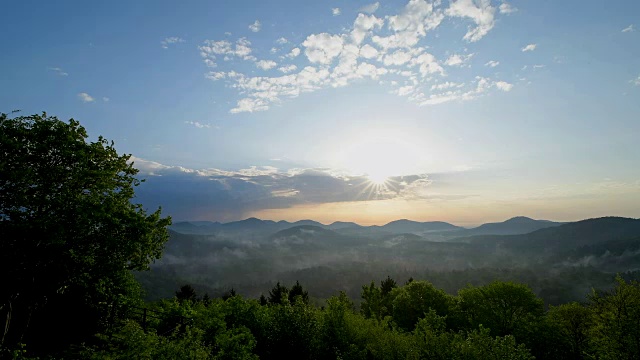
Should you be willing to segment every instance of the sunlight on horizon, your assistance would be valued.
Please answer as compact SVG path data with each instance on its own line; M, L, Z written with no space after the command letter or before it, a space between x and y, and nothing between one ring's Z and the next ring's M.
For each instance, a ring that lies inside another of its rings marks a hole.
M352 174L363 174L370 180L374 188L385 187L392 177L402 176L424 172L427 150L418 146L417 141L406 134L390 129L381 128L372 130L353 138L349 144L342 148L336 156L334 162Z

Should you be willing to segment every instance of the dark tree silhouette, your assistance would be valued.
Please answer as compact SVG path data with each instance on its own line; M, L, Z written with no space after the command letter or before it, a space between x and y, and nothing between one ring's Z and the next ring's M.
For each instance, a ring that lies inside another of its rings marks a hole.
M291 289L289 292L288 297L291 304L295 303L297 297L299 296L303 302L303 303L308 304L309 302L309 298L308 291L305 291L298 281L296 281L296 283Z
M21 342L29 343L31 350L39 347L42 351L66 347L69 343L82 341L103 326L118 313L117 309L139 300L139 288L130 270L147 270L150 262L160 257L168 235L166 227L170 224L170 218L161 218L160 210L148 215L142 205L133 203L134 188L142 182L135 177L138 172L130 161L130 155L118 155L112 143L101 137L95 142L87 142L86 130L73 118L67 123L44 114L9 118L7 114L0 114L0 272L2 279L0 290L0 315L4 326L0 332L2 345L9 347ZM58 331L62 322L69 331Z
M381 281L381 294L383 297L390 293L393 289L397 287L397 283L389 276L385 280Z
M276 286L269 292L269 296L268 300L270 304L282 304L283 300L288 299L288 297L289 291L287 287L280 284L280 282L277 282Z
M226 300L233 297L237 295L236 290L235 292L234 288L231 288L229 291L225 292L222 296L222 300Z
M197 294L195 290L191 285L187 284L182 286L181 286L179 290L175 294L177 300L181 302L188 301L192 302L196 302L197 300Z
M260 299L259 297L259 302L261 306L264 306L268 304L267 298L263 295L265 294L261 294Z

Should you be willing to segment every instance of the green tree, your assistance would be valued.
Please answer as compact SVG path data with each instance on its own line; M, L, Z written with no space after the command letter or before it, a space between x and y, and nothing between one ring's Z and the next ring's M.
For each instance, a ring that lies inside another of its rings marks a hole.
M197 294L195 290L191 285L187 284L182 286L181 286L179 290L175 294L176 299L180 302L186 301L195 302L197 301Z
M586 306L573 301L572 303L564 304L557 306L552 306L547 313L546 318L555 331L553 333L556 337L555 341L559 342L564 353L564 358L577 359L586 358L585 354L589 353L589 332L592 325L592 314L590 309ZM549 341L545 344L549 347Z
M22 342L64 346L76 336L91 334L101 323L117 314L118 305L137 299L136 285L130 270L146 270L151 261L160 257L168 236L166 228L171 219L161 217L160 209L150 214L139 204L132 203L134 188L142 182L135 177L138 172L130 161L130 155L119 155L111 142L100 137L94 142L89 142L84 128L72 118L68 123L44 114L10 118L7 114L0 114L0 272L4 281L0 291L0 314L3 320L2 343L6 346ZM63 332L55 330L63 321L68 329L79 323L76 331Z
M372 318L377 320L381 320L383 312L382 309L382 297L380 289L376 287L373 280L369 286L363 284L362 290L361 297L363 301L360 306L360 311L362 315L366 318Z
M593 313L593 326L591 330L591 341L600 359L640 359L640 282L634 281L628 283L618 275L616 279L616 285L614 289L608 292L594 292L590 297L590 307Z
M389 276L385 280L381 281L381 285L380 290L381 288L381 294L383 297L390 293L393 289L397 287L397 283Z
M263 295L265 294L261 294L259 300L258 300L261 306L264 306L268 304L267 298Z
M459 291L459 308L467 316L467 320L473 328L477 328L481 325L490 329L493 336L517 335L516 336L527 334L528 329L534 324L541 320L544 312L543 301L537 297L528 286L511 282L504 282L496 281L482 287L467 287Z
M308 291L305 291L298 281L296 281L296 283L290 290L288 294L288 298L290 303L292 303L292 304L296 302L296 298L299 297L301 301L305 304L309 304L309 298Z
M276 286L269 292L269 296L268 300L270 304L281 304L288 299L289 289L285 286L280 284L280 282L277 282Z
M450 296L443 291L434 287L431 283L424 281L414 281L402 287L396 288L391 292L393 313L393 320L397 323L399 327L407 331L412 331L420 318L422 318L432 309L440 316L446 316L449 312Z

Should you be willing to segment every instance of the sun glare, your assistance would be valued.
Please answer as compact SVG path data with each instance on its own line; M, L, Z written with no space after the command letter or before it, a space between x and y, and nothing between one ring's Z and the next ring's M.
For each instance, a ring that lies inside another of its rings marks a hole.
M373 183L377 185L382 185L389 181L390 177L383 173L369 173L368 175L367 173L367 178Z
M365 175L374 185L383 185L389 181L391 177L413 174L419 172L421 160L425 152L420 150L417 146L406 138L395 134L368 134L362 135L359 139L343 149L340 162L342 166L352 173Z

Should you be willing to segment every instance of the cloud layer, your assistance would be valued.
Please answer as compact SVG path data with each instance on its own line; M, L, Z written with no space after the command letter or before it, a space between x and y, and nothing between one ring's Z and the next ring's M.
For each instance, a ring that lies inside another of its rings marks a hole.
M219 219L238 219L251 212L266 209L286 208L298 205L359 201L371 201L397 199L411 200L432 198L429 189L433 180L423 174L413 175L391 178L385 186L373 185L365 176L340 173L330 169L291 169L283 171L273 167L255 167L234 171L228 171L217 169L190 169L178 166L169 166L133 157L134 166L140 170L140 177L147 180L137 189L136 200L151 207L162 205L167 213L182 219L214 218Z
M509 6L494 7L489 0L455 0L445 3L433 0L410 0L397 14L382 16L373 15L379 8L379 3L370 4L361 8L350 28L338 33L322 32L308 35L300 44L294 44L283 38L274 41L282 48L274 47L269 50L270 59L257 59L260 53L254 50L248 38L240 38L233 43L227 40L207 40L199 47L201 56L208 67L213 68L224 65L225 70L208 72L205 77L215 81L221 81L227 87L236 91L240 98L230 112L235 113L264 111L288 98L294 98L303 93L326 88L346 86L356 81L364 80L375 81L392 88L391 92L407 98L418 105L431 105L457 100L469 100L481 95L488 89L511 90L513 86L502 79L492 79L486 76L473 76L459 87L448 89L432 85L448 82L449 73L442 66L469 68L473 54L458 51L440 60L431 52L427 44L428 34L438 28L446 19L467 23L468 27L462 38L465 42L474 43L484 38L495 26L497 13L511 13L516 10ZM240 62L251 62L265 73L258 76L248 75L240 70L243 66ZM260 24L258 20L250 26L252 31L259 31ZM332 12L335 16L342 13L336 7Z

